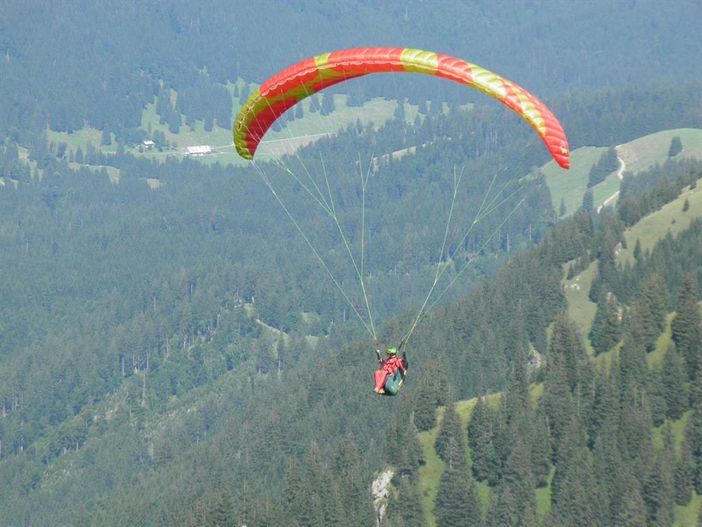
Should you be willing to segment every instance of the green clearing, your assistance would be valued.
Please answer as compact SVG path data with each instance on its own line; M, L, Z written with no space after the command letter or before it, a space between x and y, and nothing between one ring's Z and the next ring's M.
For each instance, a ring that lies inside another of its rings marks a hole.
M120 175L120 171L116 168L111 166L103 165L83 165L73 162L68 165L75 170L79 169L82 167L86 167L94 173L99 173L104 169L107 173L110 180L113 184L119 182ZM151 188L151 183L147 182Z
M564 290L567 302L569 316L576 324L580 330L588 355L593 356L594 351L587 337L596 313L596 304L591 301L588 295L592 283L597 273L597 262L592 262L583 272L573 277L573 279L564 281Z
M684 433L685 427L693 411L689 410L683 414L680 418L672 422L673 443L676 457L680 453L684 437ZM659 449L663 448L663 425L652 429L652 441L655 448Z
M675 520L672 527L694 527L700 524L697 523L699 516L701 510L702 512L702 496L700 496L693 491L693 496L690 503L685 506L675 506Z
M621 250L617 256L618 264L634 263L633 252L637 239L640 240L642 251L650 251L658 241L662 239L669 233L674 236L688 228L693 220L702 216L702 186L698 184L696 188L691 190L687 188L681 193L679 197L658 210L643 218L636 224L624 232L627 248ZM689 210L682 212L685 200L689 202Z
M563 199L565 205L566 215L572 214L581 206L583 196L586 190L590 169L607 149L603 147L582 147L571 152L571 170L565 171L552 160L542 167L542 171L551 194L553 208L558 212L560 207L561 199Z
M434 505L442 472L444 468L444 464L439 457L434 448L435 439L438 432L438 427L429 431L420 433L419 436L422 447L425 464L419 468L420 485L420 489L422 504L422 509L424 513L426 525L429 527L436 527L436 521L434 515Z
M57 145L64 142L67 146L68 151L74 152L80 147L84 152L89 144L106 152L115 152L114 144L110 150L106 147L100 147L102 132L94 128L87 127L70 133L64 132L56 132L51 130L47 130L47 139L50 144L54 143Z
M536 508L538 517L542 519L551 509L551 485L555 472L555 467L552 465L547 479L547 484L545 487L537 488L535 492L536 498Z
M261 143L258 155L262 160L293 153L298 149L325 136L335 133L358 122L365 126L373 125L378 128L393 118L399 102L377 97L358 107L347 106L347 95L334 95L335 111L326 116L310 110L311 100L307 99L301 102L304 114L302 118L289 121L282 130L269 132ZM162 132L170 147L162 151L146 150L140 145L126 148L125 152L151 159L164 159L168 156L183 157L183 149L188 146L211 145L213 154L196 158L201 162L208 164L215 163L242 165L247 163L234 152L230 123L216 123L211 131L205 131L203 120L195 120L190 127L183 122L177 134L171 133L167 124L160 124L155 103L149 103L142 112L141 128L151 134L155 131ZM113 136L111 145L101 145L102 134L100 130L87 127L72 133L58 132L47 130L48 142L57 144L65 143L69 151L75 153L79 147L85 151L90 144L104 153L115 154L117 146ZM405 103L405 118L408 123L413 122L418 114L418 107ZM234 113L238 112L239 102L234 98Z
M682 129L666 130L651 134L622 145L618 149L618 154L626 162L626 170L636 173L645 170L658 163L663 163L668 157L668 152L672 138L676 136L680 137L684 150L675 158L690 157L702 158L702 129Z
M672 335L671 324L675 314L670 312L666 317L665 327L663 332L659 336L656 342L655 349L647 355L647 363L650 369L651 368L655 367L660 368L666 353L669 347L672 343Z
M625 171L636 173L643 171L658 163L663 163L668 157L668 150L673 137L679 136L683 145L683 150L675 159L686 157L702 158L702 129L672 129L648 135L618 146L617 153L625 164ZM552 196L553 209L558 212L563 198L567 215L574 213L581 205L583 196L586 190L590 170L606 149L605 147L582 147L571 152L571 168L567 173L559 168L554 161L550 161L541 168ZM603 181L593 187L593 204L597 208L614 195L620 188L620 181L615 171Z
M601 206L612 206L616 204L616 200L622 182L620 181L618 171L612 172L606 179L592 188L593 192L593 205L598 212Z

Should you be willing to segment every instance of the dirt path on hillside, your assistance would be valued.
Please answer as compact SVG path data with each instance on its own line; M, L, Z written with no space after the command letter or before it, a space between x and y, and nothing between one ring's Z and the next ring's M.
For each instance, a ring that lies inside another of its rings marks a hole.
M620 156L619 149L622 145L619 145L615 148L617 152L617 158L620 166L617 172L617 176L620 181L624 180L623 179L623 174L626 168L626 163L622 157ZM617 190L602 203L597 209L598 214L604 207L608 206L612 203L617 200L621 191Z

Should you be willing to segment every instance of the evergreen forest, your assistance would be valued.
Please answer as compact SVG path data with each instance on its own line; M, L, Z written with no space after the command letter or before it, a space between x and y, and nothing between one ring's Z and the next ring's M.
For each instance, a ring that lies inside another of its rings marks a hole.
M0 526L356 527L702 526L702 40L698 39L702 7L697 1L479 1L331 2L310 0L114 2L8 0L0 12ZM287 111L272 128L269 155L250 163L234 158L230 127L245 100L269 75L303 58L338 48L397 45L449 53L497 71L539 95L563 124L573 154L571 171L558 170L532 128L484 94L437 79L382 74L339 84ZM375 348L400 345L409 363L408 375L397 397L374 395Z

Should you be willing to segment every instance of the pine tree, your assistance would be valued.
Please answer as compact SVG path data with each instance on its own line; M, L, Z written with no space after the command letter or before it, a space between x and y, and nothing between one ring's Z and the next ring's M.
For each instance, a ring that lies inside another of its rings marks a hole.
M472 468L472 472L476 480L482 481L488 478L490 466L494 463L491 460L495 455L492 443L492 411L485 401L484 397L478 397L468 425L468 442L471 452Z
M425 376L420 383L417 393L415 404L414 421L417 428L420 432L430 430L436 426L436 413L437 403L435 393L435 388L428 376Z
M333 93L324 91L322 95L321 109L320 113L325 116L330 114L335 111L335 103Z
M619 340L621 335L619 307L615 296L611 293L601 291L598 299L596 315L593 321L589 337L597 354L605 352L612 348Z
M633 256L638 263L641 259L642 255L642 250L641 245L640 238L637 237L633 252Z
M603 503L598 498L599 485L593 474L593 463L592 456L587 448L580 446L573 450L573 455L564 468L557 466L557 472L562 470L559 485L558 498L554 499L553 512L558 525L564 525L580 527L585 527L607 524L600 521Z
M663 424L666 418L667 406L666 397L666 387L663 382L661 372L658 368L654 368L649 371L646 387L646 393L648 397L648 403L650 408L654 426L658 427Z
M282 512L286 517L300 525L309 525L313 516L311 497L314 490L309 487L300 464L295 458L290 458L287 464L285 474L285 484L281 499Z
M547 356L547 366L549 369L563 367L564 371L570 391L574 392L576 387L580 381L581 367L583 363L587 361L583 344L577 326L566 315L562 314L557 316L554 324Z
M664 387L664 396L666 404L666 414L671 420L678 420L687 409L688 405L687 387L685 381L686 376L685 369L685 365L675 346L671 345L668 349L663 360L661 371L662 386Z
M624 487L623 491L618 502L618 508L615 516L616 525L624 527L638 527L646 525L647 513L646 506L644 502L639 489L633 480L631 484Z
M551 465L552 452L548 430L548 422L544 414L542 409L536 413L534 424L534 432L532 444L532 470L535 480L536 487L545 487L548 483L547 479L550 471Z
M620 476L626 469L618 445L616 423L612 424L607 421L602 428L600 433L594 441L593 456L593 476L598 483L595 495L599 502L598 506L600 511L601 525L610 525L614 523L613 519L616 513L615 496L620 487Z
M331 472L322 460L317 445L313 442L309 447L305 461L305 473L310 505L310 523L312 527L332 525L339 525L343 516L343 511L341 503L341 498Z
M207 527L235 527L235 516L234 511L229 493L225 491L215 493L211 501L207 514Z
M588 435L588 445L592 447L595 443L596 438L599 434L608 433L616 428L619 417L619 406L616 393L617 389L613 378L603 369L595 373L593 381L594 395L590 413L588 414L586 424Z
M674 136L671 141L668 153L668 157L674 157L682 151L683 147L681 140L679 136Z
M593 212L594 208L594 201L592 189L588 188L585 192L583 196L582 203L582 210L587 213Z
M419 481L418 477L399 477L399 481L396 485L397 489L397 497L389 502L386 515L388 525L400 525L404 527L421 527L425 525L425 522L421 505L422 501L421 494L418 483ZM371 523L354 522L353 525L371 525Z
M566 429L560 439L556 454L555 462L556 470L551 484L553 504L558 502L562 494L561 485L568 475L574 469L571 465L574 461L578 449L586 446L586 435L582 425L576 414L571 415Z
M640 335L646 348L647 352L653 351L655 345L656 339L664 329L667 304L667 298L664 280L659 273L652 273L643 281L640 293L635 303L634 311L638 319L638 326L640 329Z
M687 372L690 380L694 380L698 371L702 366L699 362L702 351L702 329L697 301L697 286L695 278L691 273L686 273L683 278L683 282L677 300L676 315L671 324L672 337L678 351L684 358L687 366Z
M497 489L497 507L500 512L509 510L512 517L506 525L524 525L526 517L531 517L536 510L534 479L532 469L530 446L516 433L512 450L506 462L502 478Z
M459 527L480 526L482 519L481 506L473 480L469 477L467 465L461 462L463 457L459 451L458 446L451 442L447 456L448 462L440 480L438 492L435 504L435 514L438 525Z
M446 463L448 462L449 446L452 443L455 447L454 455L460 455L465 452L465 441L461 424L460 419L456 411L452 395L450 395L444 413L435 442L435 449L440 458ZM466 463L465 456L461 463Z
M674 471L674 499L676 504L682 506L687 504L691 500L694 481L695 460L692 451L691 445L685 440L682 446L680 455L675 464Z
M673 442L670 421L664 428L664 448L656 453L655 460L643 489L643 497L648 513L648 524L662 527L671 525L673 520L674 488L672 461Z
M603 181L611 173L617 170L619 166L618 156L615 148L610 146L602 155L596 164L592 166L589 175L587 187L591 187Z
M529 382L527 368L526 354L524 348L520 346L517 349L512 362L511 378L505 394L505 405L506 417L508 422L514 422L521 419L526 419L532 422L532 411L529 393Z
M332 459L332 469L340 492L343 497L342 501L343 515L349 525L369 525L373 522L375 515L368 490L368 477L364 471L361 456L356 443L352 437L346 437L337 447Z
M698 494L702 494L702 404L699 404L693 411L686 426L685 433L685 438L684 442L688 446L691 458L692 477L692 481L695 489Z

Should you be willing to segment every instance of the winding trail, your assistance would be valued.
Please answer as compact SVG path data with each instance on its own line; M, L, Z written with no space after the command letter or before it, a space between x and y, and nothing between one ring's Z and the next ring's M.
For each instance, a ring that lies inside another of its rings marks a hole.
M626 164L623 158L619 154L619 149L622 145L619 145L614 148L617 150L617 158L620 165L616 175L621 182L623 179L623 174L626 168ZM602 203L597 209L598 215L603 208L608 206L612 203L619 197L620 192L621 191L617 190Z

